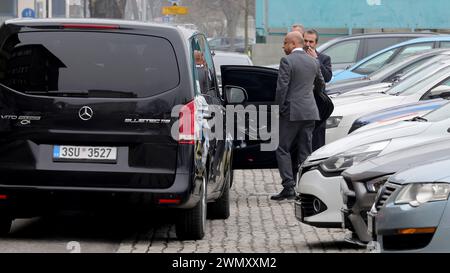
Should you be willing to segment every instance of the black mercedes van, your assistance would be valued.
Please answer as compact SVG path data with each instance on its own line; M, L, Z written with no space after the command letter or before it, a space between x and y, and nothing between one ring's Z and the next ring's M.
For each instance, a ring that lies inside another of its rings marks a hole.
M205 36L200 33L174 26L113 20L81 19L52 19L22 20L16 19L4 23L0 30L0 234L7 235L14 219L38 216L49 211L69 208L84 209L102 208L111 210L125 206L137 206L141 208L175 209L177 237L181 239L200 239L204 236L206 217L226 219L229 215L229 191L232 181L232 141L210 138L200 129L198 136L193 128L212 118L208 113L208 106L224 109L226 97L218 89L212 57Z

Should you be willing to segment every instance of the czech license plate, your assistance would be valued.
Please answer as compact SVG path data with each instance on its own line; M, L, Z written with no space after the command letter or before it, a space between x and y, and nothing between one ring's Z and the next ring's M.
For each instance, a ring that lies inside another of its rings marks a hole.
M55 145L53 149L53 161L60 161L71 162L69 161L100 162L115 163L117 160L117 147L101 147L79 146L63 146Z

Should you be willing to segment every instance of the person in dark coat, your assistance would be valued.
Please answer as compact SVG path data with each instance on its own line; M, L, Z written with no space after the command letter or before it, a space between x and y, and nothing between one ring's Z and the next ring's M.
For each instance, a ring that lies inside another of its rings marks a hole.
M331 58L327 55L317 52L316 48L319 40L319 35L317 31L312 29L313 30L307 30L304 34L305 48L305 52L318 60L320 64L320 68L324 79L327 83L331 81L333 75L332 70ZM323 120L316 122L316 127L313 134L313 151L318 149L325 145L326 120ZM323 93L325 90L323 88Z

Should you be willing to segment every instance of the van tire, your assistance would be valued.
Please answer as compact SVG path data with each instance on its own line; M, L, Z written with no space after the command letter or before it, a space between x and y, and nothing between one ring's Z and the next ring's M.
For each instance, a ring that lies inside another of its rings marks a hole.
M205 235L206 225L207 204L206 189L206 184L205 180L203 180L201 192L201 197L199 202L194 208L182 211L182 212L176 225L176 235L179 240L199 240L203 239Z

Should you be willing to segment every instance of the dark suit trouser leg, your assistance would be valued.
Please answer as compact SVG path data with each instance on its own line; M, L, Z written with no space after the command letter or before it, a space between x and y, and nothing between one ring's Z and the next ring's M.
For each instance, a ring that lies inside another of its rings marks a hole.
M294 142L298 134L298 128L297 123L289 121L289 117L280 117L279 136L279 146L276 152L276 156L278 164L280 175L282 179L282 184L284 188L291 188L295 187L295 181L293 175L292 161L291 152Z
M280 116L280 143L276 153L279 169L282 180L282 184L284 188L293 188L296 184L295 175L292 164L293 161L302 164L311 153L312 149L312 134L314 129L315 123L314 121L302 121L292 122ZM297 147L297 154L291 154L292 147L296 145Z
M326 122L317 121L316 124L313 135L313 139L312 150L313 152L324 146L325 146L326 138Z
M315 127L315 121L305 121L300 123L299 136L297 139L298 143L298 153L297 158L299 166L300 165L311 155L312 151L313 134Z

